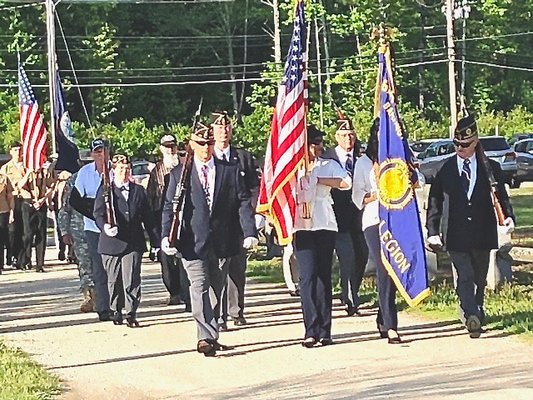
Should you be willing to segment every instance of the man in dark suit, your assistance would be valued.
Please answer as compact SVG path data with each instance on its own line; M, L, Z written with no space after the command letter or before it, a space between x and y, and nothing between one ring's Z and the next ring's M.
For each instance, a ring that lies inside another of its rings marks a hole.
M362 229L362 211L358 209L352 200L352 190L332 189L331 194L334 202L333 206L338 226L338 231L336 235L335 250L340 264L341 286L341 299L346 306L348 317L359 313L358 308L361 302L358 294L368 259L368 250ZM354 128L350 119L343 114L339 112L338 127L335 135L337 146L328 150L323 154L323 158L333 159L340 163L352 177L356 159L360 153Z
M469 115L458 122L454 135L455 155L445 162L438 172L430 190L427 214L428 244L435 249L444 249L448 251L453 265L454 281L461 311L460 319L465 323L471 338L478 338L481 334L484 317L483 303L489 262L490 250L498 248L498 231L509 234L514 228L514 220L513 211L501 175L501 169L498 163L486 158L478 138L476 122L473 116ZM492 193L502 206L504 215L499 225L496 217Z
M219 334L218 319L220 315L221 295L226 279L229 260L240 253L242 247L249 248L258 243L254 221L254 211L250 202L250 194L246 187L238 166L217 160L214 156L214 141L212 128L197 122L189 143L191 149L194 153L190 168L189 180L183 183L186 192L181 214L181 224L178 239L169 237L173 219L173 202L184 166L180 164L171 171L163 209L161 250L168 254L181 253L183 264L189 278L192 312L197 325L198 338L197 351L207 356L214 356L222 346L218 342ZM210 287L215 295L214 305L210 299Z
M136 313L141 299L141 260L146 247L143 224L149 235L152 246L155 247L158 238L154 220L148 204L145 189L130 180L131 168L128 158L123 155L115 155L112 160L114 176L109 188L113 213L113 221L109 221L103 192L107 189L103 185L98 189L94 206L94 215L96 224L101 231L98 244L98 251L102 256L102 261L108 276L108 285L110 297L110 308L113 314L112 318L115 325L121 325L125 316L128 327L139 327L136 317Z
M231 121L226 112L216 112L212 114L212 126L215 143L214 154L217 159L238 166L247 188L250 192L251 196L251 202L254 209L257 203L259 186L258 172L256 163L251 153L243 149L238 149L230 144L233 136L233 130ZM244 317L244 297L247 261L246 250L243 249L239 254L232 258L229 265L228 272L228 281L223 295L223 299L220 326L223 330L227 328L227 322L228 314L233 320L235 325L246 325L246 320Z

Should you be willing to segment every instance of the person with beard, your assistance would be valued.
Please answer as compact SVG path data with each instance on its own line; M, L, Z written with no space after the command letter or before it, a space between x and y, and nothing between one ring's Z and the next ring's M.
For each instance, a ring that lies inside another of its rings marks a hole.
M170 134L166 134L161 138L159 149L163 156L162 160L158 161L150 174L146 191L147 195L148 205L154 217L159 237L161 234L161 224L162 210L166 184L168 184L168 176L171 170L180 163L179 153L186 152L183 144L181 151L174 136ZM186 311L190 311L190 301L188 291L188 280L184 270L180 259L175 255L168 255L164 252L160 252L154 249L157 256L161 264L162 277L164 285L169 293L169 298L166 305L178 305L183 301L186 305Z

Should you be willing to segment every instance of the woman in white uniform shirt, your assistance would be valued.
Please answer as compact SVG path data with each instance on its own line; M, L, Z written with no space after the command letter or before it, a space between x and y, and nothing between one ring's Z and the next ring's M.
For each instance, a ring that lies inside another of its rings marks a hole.
M402 343L397 331L398 320L395 299L396 287L387 272L381 260L380 252L379 225L379 210L378 189L376 179L376 172L374 168L378 161L378 141L379 119L377 117L372 126L365 155L357 160L354 171L352 197L354 202L358 208L363 210L362 226L370 253L377 266L377 280L379 300L379 307L377 319L377 326L382 338L387 338L390 344Z
M295 254L299 267L299 286L302 304L305 329L305 336L302 345L309 348L319 345L328 345L332 343L331 336L332 293L331 276L332 258L337 228L335 216L332 206L333 201L330 194L331 187L347 190L351 188L351 179L345 169L337 161L321 159L323 133L311 125L307 131L308 139L308 149L310 165L310 174L299 181L297 195L298 206L293 244ZM305 203L308 208L310 219L303 219L303 209Z

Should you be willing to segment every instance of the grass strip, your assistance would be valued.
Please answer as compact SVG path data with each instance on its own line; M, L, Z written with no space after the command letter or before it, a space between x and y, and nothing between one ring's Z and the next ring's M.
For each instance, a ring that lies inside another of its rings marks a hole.
M19 349L12 349L0 341L0 400L46 400L51 399L60 394L61 384L59 378L51 374L41 366L35 362L25 353Z

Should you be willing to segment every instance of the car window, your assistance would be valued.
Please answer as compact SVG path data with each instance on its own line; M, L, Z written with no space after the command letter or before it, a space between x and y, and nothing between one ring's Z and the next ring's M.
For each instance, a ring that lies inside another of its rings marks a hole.
M516 144L515 149L516 152L525 152L527 147L528 142L524 142Z
M138 164L132 166L132 175L141 175L150 174L150 172L148 168L148 164Z
M510 148L508 144L505 139L506 138L500 137L496 137L494 138L480 138L481 143L485 151L490 151L507 150Z
M525 152L529 152L529 151L533 150L533 141L529 141L525 143L527 143L527 149L526 147Z
M425 152L425 157L433 157L437 155L437 152L438 146L434 145L432 145L428 147Z
M416 152L422 152L426 150L431 144L431 142L416 142L411 145L412 150Z

